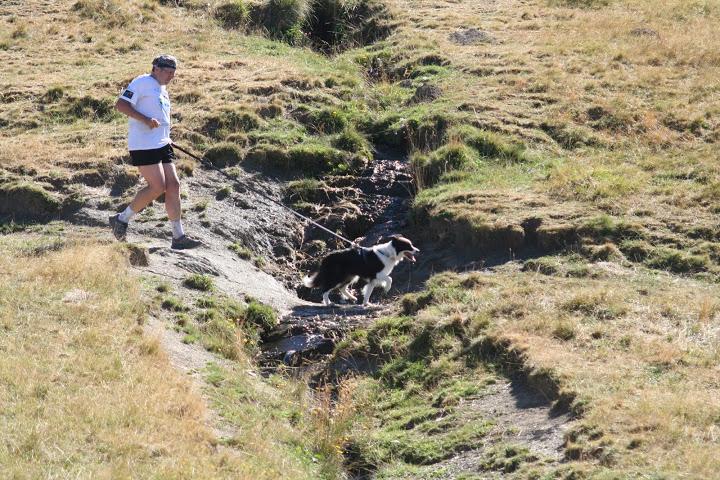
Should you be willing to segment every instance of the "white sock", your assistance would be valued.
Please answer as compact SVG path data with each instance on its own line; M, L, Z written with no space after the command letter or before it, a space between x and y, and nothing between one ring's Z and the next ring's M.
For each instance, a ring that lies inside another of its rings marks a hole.
M118 218L121 222L125 223L129 223L131 219L136 213L128 206L124 211L119 214Z
M173 234L173 238L178 238L182 237L185 233L180 219L176 220L171 220L171 225Z

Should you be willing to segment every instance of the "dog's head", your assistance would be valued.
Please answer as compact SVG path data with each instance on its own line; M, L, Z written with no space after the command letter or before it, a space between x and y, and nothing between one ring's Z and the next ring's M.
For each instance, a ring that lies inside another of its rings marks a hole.
M406 259L414 263L415 261L415 255L421 251L415 247L410 240L400 235L392 235L383 240L383 243L390 242L392 247L395 249L396 255L394 256L401 256L400 260Z

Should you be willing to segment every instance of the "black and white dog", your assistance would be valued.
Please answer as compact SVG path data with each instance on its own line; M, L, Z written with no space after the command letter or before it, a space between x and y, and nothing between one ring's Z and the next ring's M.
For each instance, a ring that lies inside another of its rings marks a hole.
M399 235L392 235L370 248L363 247L351 248L332 252L323 258L317 271L305 277L302 281L306 287L319 287L323 292L323 301L324 305L330 305L329 294L336 289L344 299L356 302L357 298L349 291L349 287L360 279L364 279L367 283L363 288L363 305L367 305L374 288L379 285L384 288L386 292L391 288L392 282L390 275L394 267L404 259L415 262L414 255L420 251L412 245L411 241Z

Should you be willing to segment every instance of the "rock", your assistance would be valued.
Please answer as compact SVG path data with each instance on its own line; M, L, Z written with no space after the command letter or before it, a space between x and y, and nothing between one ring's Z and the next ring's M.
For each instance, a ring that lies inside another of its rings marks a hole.
M494 43L495 39L488 33L474 28L467 28L463 29L460 29L454 32L449 35L449 40L457 44L465 46L483 43Z
M630 31L630 34L634 36L641 37L643 36L648 37L652 37L659 38L659 34L658 32L654 30L649 28L642 27L640 28L636 28Z
M145 267L149 265L149 253L147 249L133 244L124 244L122 248L128 259L131 265L136 266L140 266Z
M283 357L283 363L284 363L289 366L296 366L299 362L301 360L301 356L294 350L290 350L286 352L285 353Z

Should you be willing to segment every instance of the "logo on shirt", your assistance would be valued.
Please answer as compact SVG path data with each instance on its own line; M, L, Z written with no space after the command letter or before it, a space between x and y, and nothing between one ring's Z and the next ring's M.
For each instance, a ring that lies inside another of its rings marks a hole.
M126 89L123 93L122 96L127 98L131 100L134 94L132 91Z
M163 111L168 112L170 109L170 103L168 99L164 96L162 94L159 98L159 102L160 106L163 110Z

